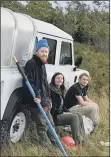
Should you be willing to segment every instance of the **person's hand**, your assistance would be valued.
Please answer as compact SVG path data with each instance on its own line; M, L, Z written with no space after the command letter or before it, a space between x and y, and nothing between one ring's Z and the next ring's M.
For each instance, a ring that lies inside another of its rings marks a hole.
M34 98L34 102L38 103L38 104L42 101L38 98Z
M69 114L69 112L63 112L63 114Z

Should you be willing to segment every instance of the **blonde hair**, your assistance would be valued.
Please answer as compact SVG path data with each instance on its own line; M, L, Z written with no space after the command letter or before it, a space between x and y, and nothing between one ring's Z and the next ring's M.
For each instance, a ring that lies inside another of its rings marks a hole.
M83 76L85 76L89 78L89 80L91 80L90 75L86 73L82 73L79 77L80 80Z

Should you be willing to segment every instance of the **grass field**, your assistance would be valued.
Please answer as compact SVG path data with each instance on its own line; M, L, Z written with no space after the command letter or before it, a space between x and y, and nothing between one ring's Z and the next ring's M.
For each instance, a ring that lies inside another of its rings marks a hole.
M98 53L94 52L94 49L84 45L76 45L76 49L75 50L76 56L78 55L82 55L84 59L81 68L88 70L90 72L92 80L91 79L90 85L91 87L89 91L89 97L99 105L100 111L100 121L99 126L95 133L88 137L87 142L86 140L86 145L82 147L75 147L75 148L71 150L67 149L66 150L69 156L109 156L109 147L103 146L100 143L100 141L108 142L109 140L109 56L106 54ZM8 146L2 149L1 154L3 156L62 156L61 152L57 149L52 149L47 147L42 147L37 144L37 138L35 128L34 126L31 130L33 131L31 133L30 130L25 141L17 143L18 144L11 144ZM68 133L60 131L60 134L58 131L60 138L64 135L68 135L66 134Z

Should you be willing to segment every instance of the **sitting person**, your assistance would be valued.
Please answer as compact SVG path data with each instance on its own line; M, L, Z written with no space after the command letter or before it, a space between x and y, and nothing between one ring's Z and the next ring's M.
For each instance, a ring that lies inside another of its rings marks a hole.
M50 85L49 83L50 88L52 104L51 113L56 126L66 125L70 125L71 127L72 135L76 145L81 144L83 144L85 135L84 126L82 117L81 113L77 113L79 112L73 114L69 112L69 110L65 108L64 103L65 91L66 93L64 83L64 78L63 74L59 73L55 73L52 78Z
M67 92L66 96L65 97L64 104L66 108L70 110L71 113L79 112L83 115L84 115L92 120L92 121L94 125L94 129L93 132L98 124L99 118L99 108L97 104L88 98L87 94L88 92L88 82L90 78L90 76L88 74L84 73L82 74L81 74L79 78L79 82L78 82L71 86Z

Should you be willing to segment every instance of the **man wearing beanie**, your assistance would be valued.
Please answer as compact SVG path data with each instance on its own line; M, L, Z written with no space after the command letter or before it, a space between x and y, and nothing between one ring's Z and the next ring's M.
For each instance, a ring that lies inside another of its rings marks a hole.
M36 97L33 101L33 98L28 90L28 89L24 83L24 96L25 104L28 104L28 107L34 108L33 111L34 119L36 123L36 126L37 132L42 142L43 140L44 142L45 143L51 145L51 142L54 142L55 144L55 140L50 131L47 125L45 120L37 107L36 102L41 104L45 112L53 126L54 126L53 120L50 113L51 105L50 93L48 85L46 70L45 65L47 62L49 51L49 47L47 41L48 40L43 39L39 41L36 48L36 52L35 55L33 55L32 59L31 59L26 63L25 68L25 73L36 95Z

